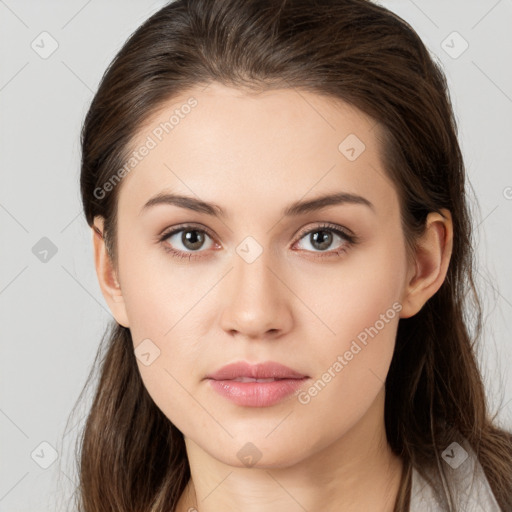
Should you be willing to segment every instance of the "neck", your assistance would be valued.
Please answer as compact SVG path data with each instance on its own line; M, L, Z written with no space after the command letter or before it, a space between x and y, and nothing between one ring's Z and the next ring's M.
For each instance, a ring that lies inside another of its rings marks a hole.
M200 512L233 511L256 512L268 512L278 510L288 512L321 511L352 512L363 510L370 512L393 512L403 467L402 460L391 451L386 439L384 423L384 390L381 391L370 408L357 424L336 441L297 463L284 467L260 468L256 466L249 468L240 468L227 465L207 454L189 438L185 438L191 473L191 477L175 511L187 512L191 509Z

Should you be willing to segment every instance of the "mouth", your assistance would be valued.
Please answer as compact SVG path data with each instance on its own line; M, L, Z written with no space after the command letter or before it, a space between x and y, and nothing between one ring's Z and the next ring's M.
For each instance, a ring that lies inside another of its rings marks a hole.
M225 398L240 406L251 407L267 407L277 404L292 394L296 394L305 381L309 380L309 376L300 373L290 368L275 362L267 362L254 365L242 361L225 366L213 373L205 377L210 383L211 388Z

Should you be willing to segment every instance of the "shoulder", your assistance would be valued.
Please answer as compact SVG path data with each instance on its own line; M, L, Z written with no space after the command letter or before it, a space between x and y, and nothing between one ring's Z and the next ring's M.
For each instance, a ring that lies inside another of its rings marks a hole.
M419 471L413 467L412 472L410 510L416 512L443 512L451 510L448 504L445 490L449 489L455 504L455 510L460 510L466 512L502 512L495 498L488 481L476 455L467 442L458 443L454 442L442 452L440 462L443 466L445 478L440 478L438 472L429 472Z

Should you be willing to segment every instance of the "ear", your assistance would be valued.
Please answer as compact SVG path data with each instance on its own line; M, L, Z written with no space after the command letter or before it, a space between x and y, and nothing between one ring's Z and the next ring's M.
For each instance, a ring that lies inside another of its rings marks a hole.
M119 324L125 327L129 327L129 324L124 300L116 271L113 266L110 257L107 252L103 235L104 230L103 223L104 219L98 215L94 220L94 223L92 228L95 266L100 287L103 295L114 317Z
M415 315L436 292L441 286L446 276L453 248L453 227L451 214L448 209L443 209L441 214L434 212L429 213L426 220L425 232L417 242L414 260L411 264L406 285L402 299L402 310L399 318L407 318Z

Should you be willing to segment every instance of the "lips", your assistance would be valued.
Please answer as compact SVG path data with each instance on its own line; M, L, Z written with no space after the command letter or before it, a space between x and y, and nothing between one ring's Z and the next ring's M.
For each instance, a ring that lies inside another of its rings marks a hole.
M210 387L219 394L239 406L250 407L269 407L277 404L297 391L309 377L279 363L273 362L265 362L252 365L244 361L240 361L225 366L205 377Z
M205 379L210 379L220 381L232 380L239 382L271 382L275 380L290 379L302 379L307 378L307 376L277 362L267 362L255 364L250 364L244 361L239 361L225 366L214 372L206 376Z

